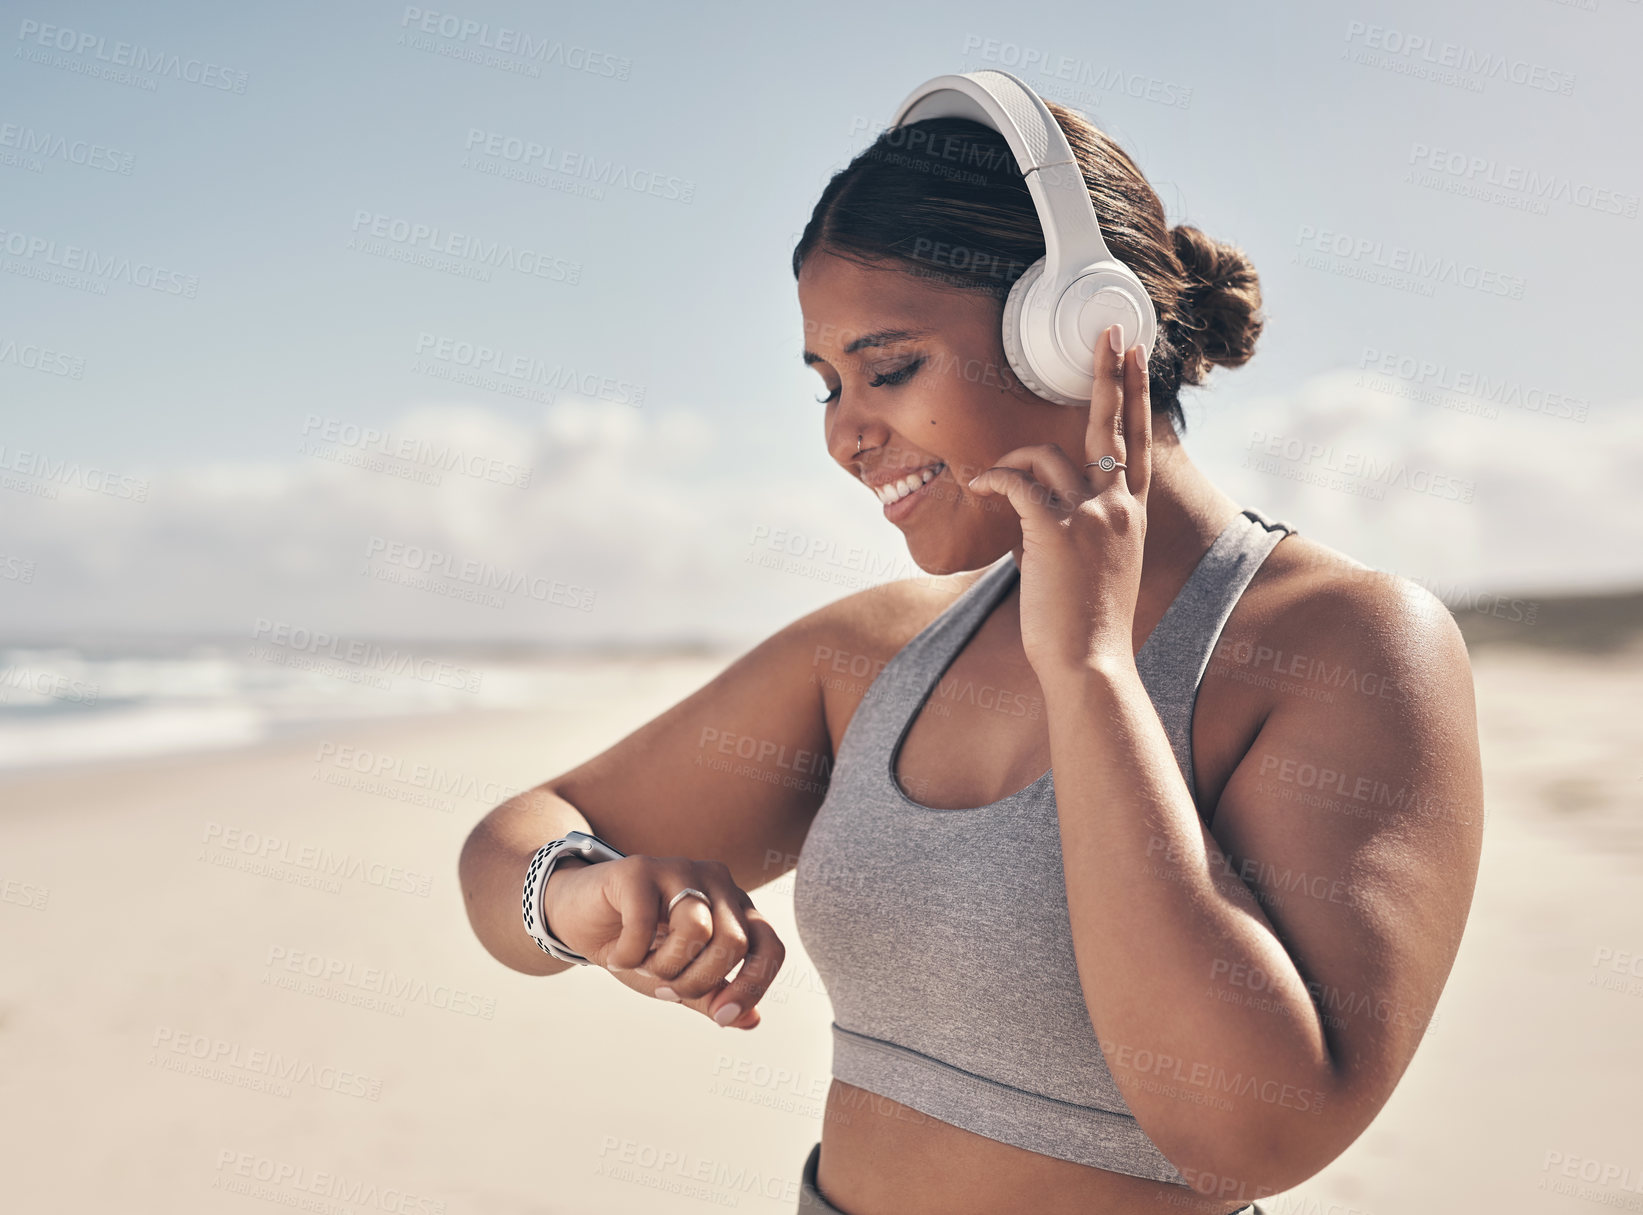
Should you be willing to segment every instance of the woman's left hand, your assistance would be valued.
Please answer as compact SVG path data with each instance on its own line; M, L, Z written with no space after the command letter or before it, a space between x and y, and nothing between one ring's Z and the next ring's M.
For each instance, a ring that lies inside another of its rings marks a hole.
M1142 563L1151 462L1150 394L1143 349L1139 344L1121 356L1111 346L1116 326L1100 336L1095 353L1094 383L1083 453L1075 459L1055 443L1016 448L969 482L972 492L1003 494L1020 516L1024 542L1020 564L1021 628L1024 651L1041 682L1046 684L1115 662L1134 664L1133 630ZM1105 456L1126 467L1109 470L1084 466Z

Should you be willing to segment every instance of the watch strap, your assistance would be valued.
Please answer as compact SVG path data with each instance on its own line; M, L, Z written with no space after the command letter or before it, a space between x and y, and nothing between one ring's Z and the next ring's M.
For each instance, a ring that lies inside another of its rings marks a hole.
M525 929L542 950L559 960L590 966L591 960L571 949L549 931L545 911L545 894L548 881L559 859L569 856L591 863L620 858L625 855L591 833L572 831L565 836L549 842L534 854L528 868L522 894L522 915Z

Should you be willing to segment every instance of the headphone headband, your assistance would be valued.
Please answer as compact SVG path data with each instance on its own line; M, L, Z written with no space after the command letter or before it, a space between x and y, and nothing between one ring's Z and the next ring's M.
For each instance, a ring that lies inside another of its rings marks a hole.
M1090 196L1066 136L1041 98L1025 83L1008 72L986 70L938 76L918 87L900 106L891 124L892 129L930 118L956 117L978 122L1001 133L1021 168L1043 229L1046 245L1046 264L1052 276L1113 258L1103 239Z
M1025 387L1046 400L1066 405L1088 405L1094 385L1095 344L1110 325L1118 324L1124 346L1138 342L1150 357L1157 330L1156 312L1141 279L1107 250L1088 189L1064 132L1040 97L1021 80L1005 71L986 70L939 76L923 83L900 105L891 129L925 119L956 117L978 122L1000 133L1017 160L1037 212L1045 243L1045 256L1025 269L1011 286L1004 303L1001 334L1005 356Z

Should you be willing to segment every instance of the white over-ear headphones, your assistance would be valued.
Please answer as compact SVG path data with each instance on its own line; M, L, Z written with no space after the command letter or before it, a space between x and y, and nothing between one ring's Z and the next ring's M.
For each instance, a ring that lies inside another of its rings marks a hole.
M1064 405L1088 405L1092 396L1095 341L1113 324L1121 325L1125 350L1138 341L1150 358L1158 324L1152 302L1137 275L1108 252L1085 182L1065 135L1044 103L1030 87L1009 72L984 70L933 77L904 100L891 125L895 128L926 119L957 116L984 124L1003 135L1021 168L1044 231L1046 256L1033 263L1012 286L1003 313L1003 346L1010 364L1025 386L1042 398Z

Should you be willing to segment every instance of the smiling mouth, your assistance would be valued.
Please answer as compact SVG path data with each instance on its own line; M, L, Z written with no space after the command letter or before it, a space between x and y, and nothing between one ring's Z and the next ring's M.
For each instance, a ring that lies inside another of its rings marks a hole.
M884 505L888 506L911 494L938 475L947 466L943 463L939 462L933 465L911 473L895 481L873 490Z

